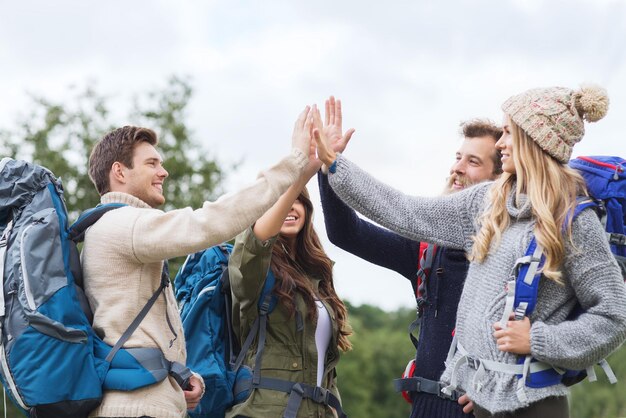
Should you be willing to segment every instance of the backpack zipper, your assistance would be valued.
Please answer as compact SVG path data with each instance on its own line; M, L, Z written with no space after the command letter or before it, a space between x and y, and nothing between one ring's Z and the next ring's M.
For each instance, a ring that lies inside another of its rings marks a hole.
M2 373L6 380L7 385L14 398L24 410L28 410L18 391L8 366L4 346L0 340L0 368L2 368ZM13 222L11 220L7 225L3 234L0 240L3 245L7 246L9 236L12 229ZM3 323L0 319L0 339L4 333ZM2 314L3 318L5 314L4 309L4 302L3 300ZM4 290L0 288L0 293ZM3 158L3 163L6 161ZM4 256L2 261L4 262Z
M624 169L620 163L616 164L616 165L599 161L593 159L588 157L580 156L582 157L578 157L579 159L602 167L608 168L614 171L613 177L614 181L619 179L619 173L623 173Z
M20 253L22 276L23 274L24 291L28 306L31 311L35 311L36 307L33 294L30 285L29 278L25 263L26 259L24 242L27 231L37 223L41 223L40 219L34 220L32 224L28 225L22 232L21 239Z

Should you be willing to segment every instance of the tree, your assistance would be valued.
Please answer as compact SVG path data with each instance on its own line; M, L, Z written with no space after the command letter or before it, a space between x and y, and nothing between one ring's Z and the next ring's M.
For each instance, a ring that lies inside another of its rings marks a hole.
M62 179L66 193L65 197L71 221L76 219L82 210L95 206L99 201L99 197L87 174L87 163L92 147L102 135L117 126L110 119L108 99L90 86L81 91L70 89L71 99L64 103L37 96L33 97L32 109L27 117L22 117L16 128L0 130L0 153L15 158L23 158L46 167ZM179 77L171 77L164 89L136 95L130 114L123 124L132 124L152 128L158 133L159 146L164 158L164 164L171 175L165 183L164 194L166 198L165 210L184 206L198 207L206 200L214 198L224 177L224 171L216 160L210 157L193 135L187 124L187 107L192 96L192 89L188 81Z

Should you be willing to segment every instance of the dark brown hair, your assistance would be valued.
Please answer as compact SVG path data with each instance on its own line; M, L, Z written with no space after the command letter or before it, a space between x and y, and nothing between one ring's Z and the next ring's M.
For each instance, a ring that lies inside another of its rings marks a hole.
M142 142L146 142L151 145L156 146L158 142L156 133L150 129L132 126L124 126L108 133L96 144L91 153L89 160L89 176L101 196L110 191L109 174L111 170L113 163L119 162L129 168L133 168L133 161L134 149L136 145Z
M336 317L339 331L338 346L343 352L352 348L348 337L352 332L347 320L347 310L343 302L337 295L334 287L331 261L324 251L318 236L313 227L312 220L313 206L306 189L303 190L298 198L305 208L305 219L303 229L297 234L295 254L289 254L289 246L286 238L280 234L272 249L271 268L276 278L275 291L280 301L293 316L295 312L294 296L296 292L300 293L304 299L308 308L308 318L315 318L317 314L315 299L320 299L329 303ZM316 295L308 276L320 279L319 290L319 296Z
M500 138L503 132L502 128L491 121L487 119L474 119L460 123L460 126L462 135L466 138L477 138L487 136L494 138L494 152L492 156L492 159L494 166L493 174L502 174L502 164L500 151L495 148L495 144Z

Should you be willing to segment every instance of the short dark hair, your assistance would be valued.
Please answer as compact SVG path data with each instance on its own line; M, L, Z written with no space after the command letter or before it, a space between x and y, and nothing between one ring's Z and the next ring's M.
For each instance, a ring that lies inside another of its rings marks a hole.
M487 119L474 119L462 122L461 121L460 128L461 134L466 138L475 138L489 136L494 139L494 144L499 140L503 132L502 128L491 121ZM500 151L494 148L494 152L492 156L492 159L494 166L493 174L502 174L502 164Z
M100 141L96 144L91 153L89 160L89 176L101 196L110 191L109 174L114 162L120 162L129 168L133 168L133 159L134 149L136 145L142 142L146 142L151 145L156 146L158 142L157 135L153 130L146 128L131 126L126 126L116 129L104 135Z

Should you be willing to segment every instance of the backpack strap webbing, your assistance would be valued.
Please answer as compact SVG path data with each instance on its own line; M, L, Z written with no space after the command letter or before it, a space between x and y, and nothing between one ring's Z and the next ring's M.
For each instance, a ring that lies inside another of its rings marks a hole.
M162 273L160 285L127 328L110 351L105 360L109 363L126 341L127 341L143 320L165 288L169 285L169 278L167 266L167 262L166 260Z
M421 377L409 377L407 378L402 378L394 379L393 384L396 392L407 392L426 393L437 396L441 398L453 401L457 401L464 393L459 390L451 390L449 394L440 391L446 386L443 382L428 379Z
M247 390L257 388L284 392L290 395L282 418L297 418L298 412L303 399L309 399L315 403L321 404L334 408L340 418L348 418L341 406L340 400L327 389L322 387L292 381L261 376L261 368L266 339L268 315L272 312L277 302L277 297L272 291L275 282L275 278L271 270L269 270L259 303L259 314L253 323L250 331L241 347L238 357L233 363L231 358L232 370L237 371L242 364L246 355L254 340L258 338L256 355L252 375L252 379L238 384L237 393ZM296 310L296 327L299 332L303 327L303 318Z
M416 319L409 325L408 330L409 337L416 350L418 345L418 340L413 333L420 325L424 309L428 305L427 296L427 282L435 258L436 246L430 243L422 243L420 246L420 254L418 260L418 268L416 276L415 286L414 284L417 309Z
M296 418L303 399L309 399L315 403L331 407L336 410L338 418L348 418L343 410L339 399L329 390L325 388L317 386L280 379L264 377L260 379L257 384L251 384L250 387L283 392L289 394L287 406L281 418Z
M168 287L170 283L168 262L166 260L163 267L160 284L158 288L144 306L118 340L106 357L105 360L110 363L126 341L128 340L146 316L158 298L162 293L165 297L164 289ZM192 372L185 366L177 362L170 362L165 359L168 364L168 372L177 382L183 390L187 389ZM171 331L174 335L174 339L170 340L170 346L178 337L173 327L166 309L166 320Z

